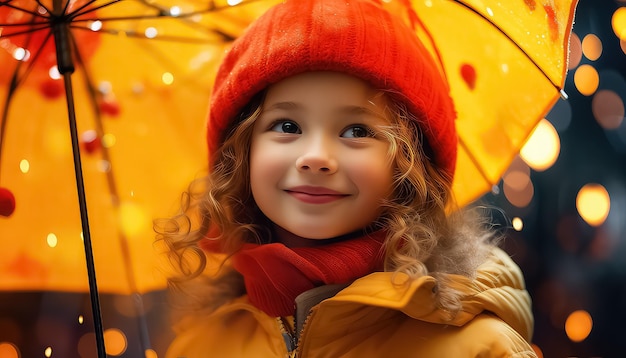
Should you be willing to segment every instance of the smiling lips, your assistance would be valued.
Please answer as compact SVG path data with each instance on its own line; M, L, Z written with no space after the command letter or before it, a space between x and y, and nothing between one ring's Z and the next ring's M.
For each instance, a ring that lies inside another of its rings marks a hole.
M332 202L349 196L349 194L345 194L329 189L323 187L303 186L299 186L284 190L289 194L295 198L303 202L310 204L323 204Z

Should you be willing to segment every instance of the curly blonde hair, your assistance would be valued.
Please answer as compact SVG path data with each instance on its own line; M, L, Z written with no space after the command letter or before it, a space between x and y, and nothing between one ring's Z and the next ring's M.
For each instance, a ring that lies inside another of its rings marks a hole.
M471 278L490 250L492 233L487 218L474 209L460 209L455 207L451 186L451 179L436 168L428 158L428 145L424 144L417 120L401 102L392 100L392 96L384 94L387 98L387 113L392 120L390 125L380 128L382 137L389 142L389 157L395 169L393 195L382 203L382 213L372 227L384 227L387 234L384 246L385 257L384 271L406 273L411 280L430 274L438 279L438 305L453 315L460 309L460 298L458 293L448 285L447 274L460 274ZM175 303L182 312L210 312L228 301L245 293L242 277L223 263L243 244L249 242L266 243L271 241L269 220L259 210L252 197L249 178L249 145L254 124L261 112L263 98L260 94L227 132L222 146L212 157L212 169L208 175L191 184L188 191L183 195L181 210L175 217L156 221L157 239L165 245L168 256L176 271L168 280ZM207 238L219 243L224 256L206 255L199 246L200 241ZM204 273L218 270L218 274L208 275ZM218 261L209 263L212 258Z

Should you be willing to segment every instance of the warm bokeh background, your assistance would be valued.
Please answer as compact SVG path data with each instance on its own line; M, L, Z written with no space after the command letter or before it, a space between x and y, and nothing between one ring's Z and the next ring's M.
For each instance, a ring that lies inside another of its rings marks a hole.
M516 160L504 177L497 194L487 195L486 199L505 211L497 220L510 226L505 243L507 249L522 267L533 302L536 322L534 341L545 357L626 357L626 180L626 122L623 117L626 97L626 2L607 0L581 0L578 7L571 46L570 69L565 89L570 99L559 101L522 152L523 159Z
M537 351L545 357L626 357L626 173L626 124L623 119L626 94L626 1L608 0L580 0L574 30L569 73L565 89L570 99L558 102L493 192L484 197L485 202L502 210L494 210L494 220L500 224L506 237L503 245L523 269L533 301L536 323L534 341ZM78 272L54 272L55 264L46 264L44 250L57 250L68 246L68 236L77 239L79 228L70 233L43 233L40 242L32 242L42 247L14 257L11 262L0 261L0 269L17 276L49 283L49 277L72 290L61 292L52 287L45 291L25 287L0 291L0 358L33 357L95 357L93 326L88 294L79 292L86 282L84 267ZM164 290L152 290L162 284L162 277L153 273L152 263L143 261L147 275L155 281L140 281L142 295L119 294L116 287L118 273L103 279L102 310L108 354L115 357L141 357L143 347L150 346L147 357L162 356L172 336ZM129 239L141 236L151 241L150 228L134 224L149 216L165 214L175 206L177 186L165 201L143 194L159 175L152 164L135 165L148 178L133 184L135 189L120 188L122 197L127 203L116 208L126 220L120 224ZM153 93L148 77L138 79L149 86L129 87L131 105L138 118L151 107L147 95L156 105L160 99L176 96L179 106L153 117L164 123L190 105L184 100L200 95L192 86L173 93L172 86ZM125 138L150 141L150 133L140 121L128 137L118 136L116 144L123 149ZM43 142L42 150L66 140L66 135L52 131ZM167 178L178 181L182 175L193 177L197 171L192 161L178 164L189 170ZM130 153L126 158L122 149L121 159L137 163L150 153ZM53 191L59 201L74 192L45 187L44 194ZM85 162L97 172L99 157L87 157ZM161 203L157 213L141 211L150 206L157 199ZM102 103L107 116L115 117L116 108ZM191 141L182 149L201 148L201 143ZM34 97L26 91L21 100L24 106ZM47 111L37 106L38 118L47 118ZM112 272L125 271L116 263L109 267ZM0 281L12 284L11 277L4 274ZM112 129L120 128L120 121L113 118ZM207 59L197 55L197 63L205 64ZM110 265L100 258L100 270ZM63 111L61 102L54 105L54 110ZM1 234L0 240L18 240ZM80 244L77 248L70 256L80 255ZM113 231L111 242L117 242L117 233ZM79 282L69 278L71 274L81 278ZM28 131L35 127L21 126L21 130ZM135 256L142 249L130 248ZM170 170L166 165L164 161L160 170ZM118 279L126 287L126 277ZM197 79L191 74L185 81ZM53 203L47 202L42 205L54 207Z

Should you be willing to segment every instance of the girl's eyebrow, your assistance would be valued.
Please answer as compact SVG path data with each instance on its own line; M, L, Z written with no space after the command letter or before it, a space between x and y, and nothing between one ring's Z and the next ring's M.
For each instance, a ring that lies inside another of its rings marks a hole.
M367 107L356 105L347 105L339 108L336 112L340 114L349 115L366 115L374 117L386 119L384 115ZM264 109L264 111L281 110L304 110L305 106L296 102L288 101L274 103Z
M347 106L341 107L338 112L343 114L350 115L365 115L385 119L384 115L376 111L375 111L368 107L359 106L355 105L349 105Z
M264 109L264 111L281 110L301 110L305 107L295 102L287 101L283 101L285 102L276 102Z

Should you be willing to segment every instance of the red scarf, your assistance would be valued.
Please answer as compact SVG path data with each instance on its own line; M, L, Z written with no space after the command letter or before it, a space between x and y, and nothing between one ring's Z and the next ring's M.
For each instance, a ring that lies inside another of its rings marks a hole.
M294 315L294 303L297 296L306 291L322 285L347 283L380 269L382 265L382 244L384 240L384 234L380 232L369 236L313 247L289 248L279 243L259 245L255 244L247 244L233 256L233 267L243 275L246 289L251 303L269 315L274 317Z

